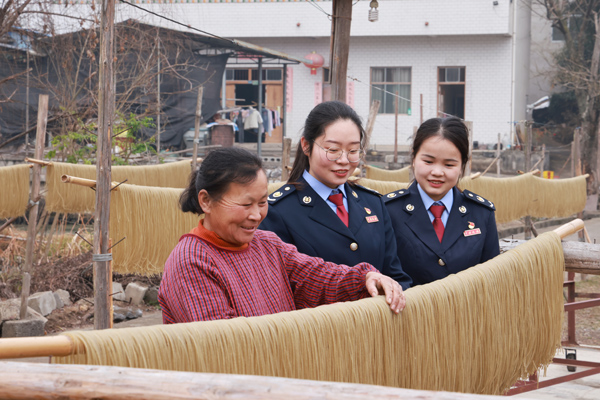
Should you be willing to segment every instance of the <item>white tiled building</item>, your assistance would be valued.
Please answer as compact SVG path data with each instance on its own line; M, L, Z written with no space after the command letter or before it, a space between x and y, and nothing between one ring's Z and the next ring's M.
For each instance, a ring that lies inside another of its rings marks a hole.
M400 100L399 130L398 144L407 146L414 127L422 120L439 115L441 110L473 122L474 141L492 144L497 142L498 133L509 139L513 121L524 119L528 80L520 81L529 67L512 62L521 46L512 29L520 23L512 11L521 0L379 0L379 21L368 22L369 1L363 0L354 3L348 69L349 89L354 94L347 100L366 121L371 100L383 93L370 87L377 83L409 100ZM312 52L322 54L328 67L331 24L331 1L253 0L176 0L168 3L164 0L135 0L136 5L215 35L238 39L279 51L301 58ZM291 66L286 90L288 98L286 119L287 135L297 141L306 115L317 102L327 98L327 86L323 81L322 68L313 76L308 68L301 64ZM375 146L393 144L395 122L392 97L386 96L377 118L371 141ZM151 24L182 30L186 28L143 12L126 4L118 3L117 19L135 18ZM267 95L267 101L283 103L283 85L279 84L280 94ZM236 93L230 80L226 98ZM273 108L282 104L266 104ZM273 136L272 141L282 140Z

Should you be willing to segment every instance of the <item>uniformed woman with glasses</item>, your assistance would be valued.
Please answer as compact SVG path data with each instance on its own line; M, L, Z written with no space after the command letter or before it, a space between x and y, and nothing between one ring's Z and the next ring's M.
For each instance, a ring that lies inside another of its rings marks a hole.
M269 208L267 216L261 224L260 229L273 231L284 241L296 246L300 252L340 264L354 265L360 262L367 262L375 266L380 272L393 278L405 289L411 285L411 278L403 271L397 253L396 242L389 215L380 194L348 181L364 154L362 145L365 134L360 118L352 108L340 101L329 101L317 105L307 117L288 183L271 194L268 198Z
M499 243L495 217L495 207L491 202L476 194L466 190L462 191L456 186L469 158L468 129L458 117L428 119L420 126L415 137L411 154L415 180L408 188L389 193L384 196L397 239L398 254L405 270L412 277L414 285L425 284L445 277L489 260L499 254Z

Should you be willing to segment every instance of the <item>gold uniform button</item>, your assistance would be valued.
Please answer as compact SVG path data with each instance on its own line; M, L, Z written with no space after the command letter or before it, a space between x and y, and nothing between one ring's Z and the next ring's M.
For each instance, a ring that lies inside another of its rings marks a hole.
M356 251L358 248L358 244L354 242L352 244L351 242L350 248L352 251Z
M446 265L444 261L440 258L438 261L438 263L440 266L444 266Z

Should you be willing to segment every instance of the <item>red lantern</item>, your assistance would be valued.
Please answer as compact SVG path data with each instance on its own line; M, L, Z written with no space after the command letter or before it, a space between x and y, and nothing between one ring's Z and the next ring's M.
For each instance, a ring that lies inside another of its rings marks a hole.
M316 75L317 73L317 69L324 65L324 57L319 54L313 51L313 52L305 56L305 58L311 60L313 64L304 63L304 65L311 69L311 75Z

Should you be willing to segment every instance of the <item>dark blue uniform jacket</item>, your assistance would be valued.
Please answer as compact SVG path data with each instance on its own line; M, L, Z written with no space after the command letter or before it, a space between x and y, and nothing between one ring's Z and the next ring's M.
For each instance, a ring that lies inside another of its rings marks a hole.
M396 235L398 254L405 272L409 274L413 280L413 285L425 284L445 277L491 259L499 254L499 239L495 220L494 205L484 198L466 190L461 193L455 186L452 190L454 194L453 201L441 243L437 237L416 185L414 181L409 188L391 192L383 197Z
M396 242L389 216L380 194L367 188L346 183L345 189L348 203L349 224L347 228L329 205L301 178L302 189L298 189L293 185L287 183L268 197L269 206L268 215L258 228L274 232L285 242L295 245L300 252L332 262L352 266L362 262L367 262L373 265L382 273L393 278L406 290L410 285L412 280L403 270L397 255Z

